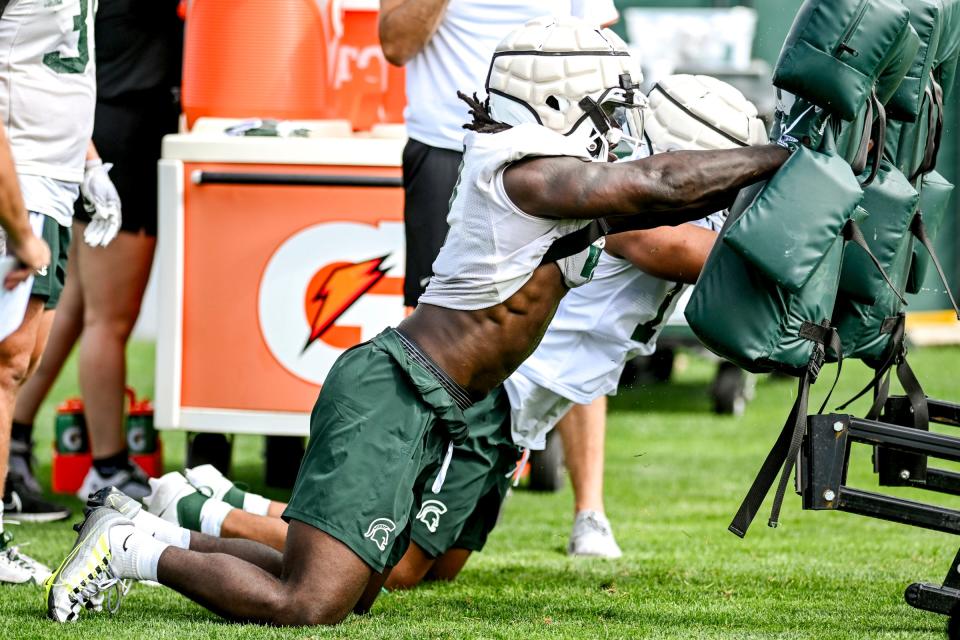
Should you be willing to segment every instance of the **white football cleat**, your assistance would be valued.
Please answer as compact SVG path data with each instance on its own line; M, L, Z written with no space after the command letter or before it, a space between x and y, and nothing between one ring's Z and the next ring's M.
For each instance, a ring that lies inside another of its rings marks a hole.
M206 464L200 466L185 470L185 476L188 481L196 490L205 495L223 501L228 501L224 499L231 490L239 491L232 482L228 479L214 466L210 464Z
M622 552L615 540L608 520L602 512L585 510L577 513L567 550L568 555L616 559L622 557Z
M179 526L183 526L178 509L178 505L181 500L198 492L181 473L174 471L166 474L159 478L150 478L149 482L152 492L143 500L148 512L162 518Z
M146 473L134 464L132 470L120 470L109 476L102 476L92 465L85 477L81 486L76 495L82 500L86 500L89 496L107 487L114 486L128 496L135 499L140 500L150 493L150 487Z
M42 584L51 574L50 569L29 556L21 552L19 546L11 544L13 536L8 532L3 532L0 536L0 583L19 584L29 583Z
M105 594L114 593L108 604L111 613L118 611L123 597L129 589L128 583L120 579L113 568L110 540L110 530L116 526L129 526L133 530L133 523L113 508L98 507L91 510L80 528L78 539L70 553L50 578L45 582L48 617L60 623L76 621L83 607L100 610Z

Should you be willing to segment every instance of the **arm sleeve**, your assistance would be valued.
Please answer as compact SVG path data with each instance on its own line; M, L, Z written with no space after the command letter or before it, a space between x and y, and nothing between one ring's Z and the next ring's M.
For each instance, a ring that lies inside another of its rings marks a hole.
M571 14L575 17L580 18L588 22L603 25L608 25L619 20L619 14L614 4L614 0L571 0Z

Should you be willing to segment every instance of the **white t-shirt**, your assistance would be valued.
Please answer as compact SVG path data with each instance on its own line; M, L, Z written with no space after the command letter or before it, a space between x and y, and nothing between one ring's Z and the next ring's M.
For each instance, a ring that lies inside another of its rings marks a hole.
M12 0L0 19L0 49L4 54L0 59L0 113L19 175L46 178L25 185L26 208L55 217L59 222L69 224L72 200L51 209L48 199L59 192L65 198L75 191L60 183L80 184L83 177L85 154L93 129L96 91L94 19L98 0Z
M423 49L406 66L406 90L408 103L405 113L408 136L430 146L459 151L463 149L464 123L468 121L468 108L456 95L458 90L471 95L475 92L483 98L486 76L495 47L509 32L521 26L531 19L547 15L574 16L599 25L612 23L618 16L613 0L450 0L438 29Z
M589 224L590 220L539 218L523 212L507 196L503 183L503 172L509 164L530 156L558 156L577 157L587 163L591 158L581 143L540 125L525 123L496 134L469 132L466 138L466 148L447 221L451 228L433 266L433 274L419 303L461 310L472 310L488 308L507 300L528 281L555 240ZM574 287L588 282L600 252L598 247L592 247L576 256L557 262L568 286ZM588 260L592 249L595 255L593 262Z

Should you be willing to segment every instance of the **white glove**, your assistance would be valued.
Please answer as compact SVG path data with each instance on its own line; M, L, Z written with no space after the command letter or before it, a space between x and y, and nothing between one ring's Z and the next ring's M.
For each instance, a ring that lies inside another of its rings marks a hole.
M87 224L84 234L85 243L93 247L105 247L116 237L121 225L121 202L117 191L108 174L113 164L105 164L99 159L87 160L81 188L85 210L91 214L91 221Z

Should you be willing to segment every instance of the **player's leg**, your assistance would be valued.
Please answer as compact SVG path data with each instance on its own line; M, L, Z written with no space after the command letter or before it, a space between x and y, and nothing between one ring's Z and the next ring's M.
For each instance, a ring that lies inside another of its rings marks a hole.
M65 285L52 324L44 353L38 367L18 393L16 405L13 416L14 424L22 428L23 442L29 442L32 433L33 423L41 405L55 382L82 331L83 303L79 279L76 275L76 243L71 243Z
M4 492L9 454L12 414L18 390L28 376L32 355L35 350L41 322L44 312L44 301L31 296L23 320L19 328L0 342L0 492ZM18 548L12 545L10 535L3 531L3 506L0 506L0 583L42 582L49 574L48 569L19 552Z
M566 465L570 474L575 497L575 521L568 548L569 554L614 558L620 557L622 553L614 538L609 522L605 516L603 496L604 448L606 421L606 398L602 396L589 405L574 405L557 425L563 444Z
M157 540L118 511L100 506L89 513L74 549L47 584L48 615L60 622L75 620L84 606L125 579L156 580L228 619L277 625L335 624L344 618L358 601L370 578L372 568L346 545L324 532L300 522L293 523L280 577L258 565L232 555L191 551Z
M427 574L424 579L430 581L451 581L455 579L466 564L473 551L469 549L453 548L437 558L430 570Z
M408 589L415 587L426 577L437 560L437 556L431 554L412 541L400 561L390 571L386 578L384 586L389 590Z
M114 485L133 497L142 498L150 492L142 474L136 472L129 461L123 424L126 380L125 345L136 321L149 274L155 246L155 238L147 235L122 232L106 247L90 247L78 241L79 273L84 297L84 324L78 362L79 376L94 463L79 492L83 497L105 486Z
M287 505L241 489L226 477L213 465L207 464L185 470L183 475L190 484L201 493L223 501L236 508L251 514L280 518Z
M189 530L149 512L142 504L113 487L107 487L91 495L87 501L87 509L104 507L117 511L132 522L137 529L162 542L181 548L202 553L223 553L237 557L252 563L277 576L281 576L282 560L282 553L250 540L224 539Z
M143 499L149 512L177 526L214 537L247 539L257 541L280 551L286 547L287 523L277 516L267 515L271 508L276 508L281 503L274 503L260 496L241 492L209 464L187 471L187 476L193 479L192 483L183 475L177 472L170 472L158 479L149 479L152 494ZM234 505L245 505L256 509L264 515L249 512Z
M44 301L32 296L27 305L23 320L19 328L0 342L0 490L5 482L9 454L10 438L13 411L18 391L28 377L32 357L36 347L40 327L44 314Z
M406 532L417 484L428 464L437 464L444 437L434 431L440 409L447 420L456 419L450 395L438 393L439 385L422 367L414 373L396 334L386 332L373 341L342 354L327 377L311 419L311 437L285 518L290 520L281 579L258 566L226 554L197 552L169 546L114 511L119 520L97 508L86 521L75 548L48 583L48 613L59 621L74 619L88 599L122 578L157 579L231 619L267 622L274 624L336 623L360 601L373 573L381 572L394 560L396 539ZM421 388L430 393L430 400L420 394ZM101 570L91 573L91 562Z
M363 593L372 573L370 567L346 545L324 532L304 523L293 521L290 526L289 541L284 557L283 577L279 578L250 563L228 555L191 552L171 547L161 555L158 567L158 580L228 619L283 625L336 624L351 612Z
M32 522L45 522L69 518L70 510L45 498L41 487L34 475L34 457L33 424L39 408L59 374L79 335L82 324L82 304L77 277L71 277L74 264L68 263L68 275L65 287L55 314L46 314L41 323L52 324L47 342L38 366L19 391L13 415L6 493L16 492L18 500L8 503L13 509L7 509L7 519ZM40 332L44 333L47 327L41 326Z
M432 472L425 484L411 527L411 544L389 574L385 585L389 590L412 588L436 572L436 564L441 564L443 579L453 580L473 550L478 551L484 547L488 534L496 525L501 505L506 495L520 451L512 443L510 424L510 405L505 389L498 387L463 414L471 431L466 441L454 448L453 455L443 483L437 492L432 491L437 472Z
M570 474L574 495L574 505L575 513L588 510L604 512L603 491L606 397L602 396L589 405L574 404L566 415L557 424L556 428L562 440L565 464Z

